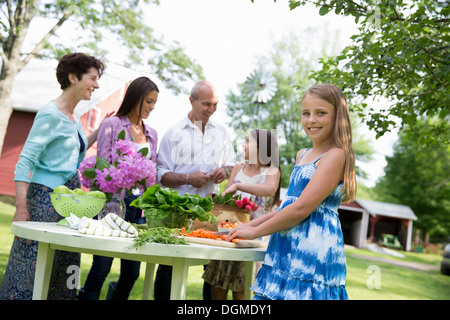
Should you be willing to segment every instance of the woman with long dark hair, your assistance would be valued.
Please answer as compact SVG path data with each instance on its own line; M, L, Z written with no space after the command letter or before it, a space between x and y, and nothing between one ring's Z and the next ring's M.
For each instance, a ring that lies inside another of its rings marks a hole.
M131 82L116 116L104 120L99 128L97 150L97 156L111 161L114 143L121 131L125 130L125 138L134 142L137 150L147 147L148 151L147 158L156 163L158 138L155 130L144 123L144 119L148 118L157 101L159 90L156 84L147 77L140 77ZM85 283L84 287L80 290L78 298L82 300L98 300L104 282L111 269L113 258L94 255L92 266ZM126 300L135 282L139 276L140 262L121 259L121 270L118 282L110 282L106 299L111 300ZM126 207L125 220L134 223L140 224L145 223L145 219L142 215L142 211L135 207L131 207L130 203L137 198L137 194L130 195L126 194L124 199Z

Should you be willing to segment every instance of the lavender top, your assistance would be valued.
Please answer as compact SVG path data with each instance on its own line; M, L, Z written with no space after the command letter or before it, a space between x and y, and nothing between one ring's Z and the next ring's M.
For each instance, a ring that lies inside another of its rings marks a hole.
M121 116L119 117L115 116L113 117L104 119L101 124L99 128L97 142L97 154L100 158L105 157L109 162L112 149L114 142L117 138L118 134L123 130L125 130L125 139L133 140L131 135L130 128L132 125L127 116ZM149 152L151 156L150 160L156 163L157 151L157 145L158 139L156 130L145 124L144 125L145 132L144 133L150 146Z

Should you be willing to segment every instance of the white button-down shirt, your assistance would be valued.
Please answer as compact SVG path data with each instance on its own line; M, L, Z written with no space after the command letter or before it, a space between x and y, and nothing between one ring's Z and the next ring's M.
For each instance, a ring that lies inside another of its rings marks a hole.
M164 174L168 172L188 174L198 171L209 173L214 169L223 166L234 166L235 162L235 154L229 133L224 126L210 120L206 124L204 133L186 116L184 119L169 129L162 138L159 148L157 161L158 175L159 182ZM182 185L173 189L178 191L179 194L189 193L190 194L197 194L203 197L211 193L218 193L218 184L214 184L210 179L203 187L197 188L191 185Z

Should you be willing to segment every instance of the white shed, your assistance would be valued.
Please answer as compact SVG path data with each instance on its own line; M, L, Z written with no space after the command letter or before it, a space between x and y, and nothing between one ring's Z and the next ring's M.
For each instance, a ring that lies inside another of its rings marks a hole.
M342 204L339 209L339 214L344 235L344 242L360 247L364 247L366 239L372 241L376 241L380 239L382 234L389 234L397 236L404 250L409 251L411 242L412 234L413 221L418 221L417 217L409 206L368 200L356 199L354 202Z

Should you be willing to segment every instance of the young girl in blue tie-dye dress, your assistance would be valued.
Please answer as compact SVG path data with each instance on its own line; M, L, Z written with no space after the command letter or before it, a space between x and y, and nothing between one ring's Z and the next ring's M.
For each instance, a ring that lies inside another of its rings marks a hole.
M338 215L338 208L341 202L351 201L356 194L355 164L351 128L346 99L340 89L333 85L326 84L313 86L305 94L302 100L302 127L313 143L313 148L300 150L297 154L296 164L292 172L287 193L278 211L273 212L235 228L228 234L227 241L237 237L251 239L271 234L264 262L251 289L256 293L254 299L348 299L345 287L346 265L343 236Z

